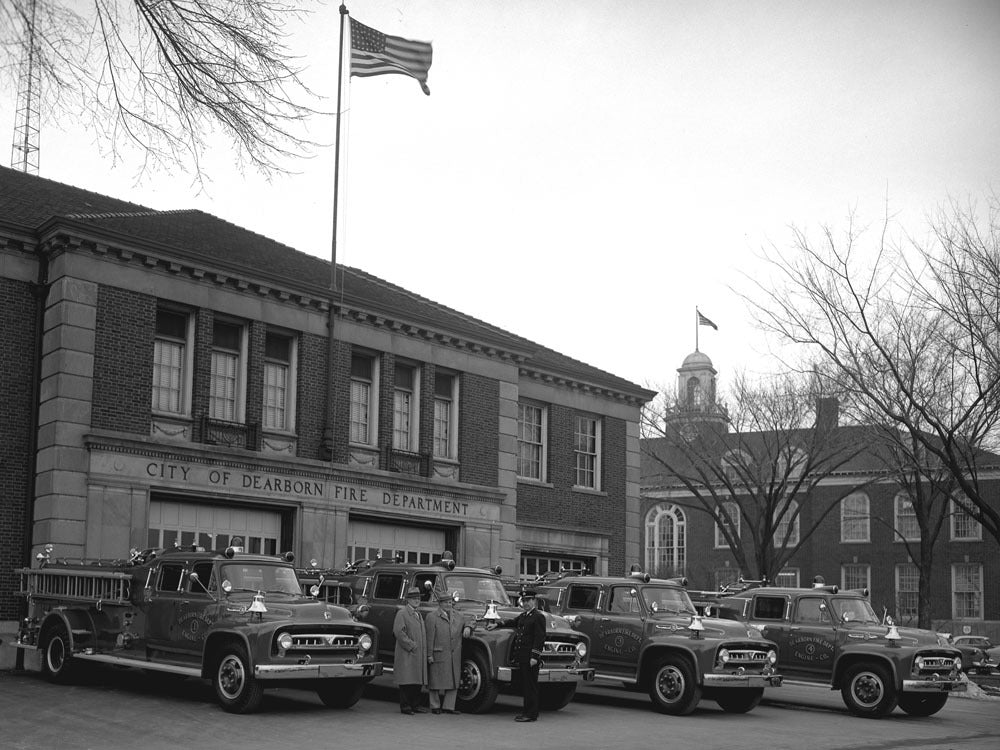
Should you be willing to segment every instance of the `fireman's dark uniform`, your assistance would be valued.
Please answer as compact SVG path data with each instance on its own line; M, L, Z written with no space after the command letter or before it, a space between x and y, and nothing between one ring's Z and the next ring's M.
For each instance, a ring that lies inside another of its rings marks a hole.
M516 618L501 621L499 626L514 628L512 656L519 670L524 698L522 715L516 717L520 721L533 721L537 719L539 711L538 678L546 630L545 617L537 608L520 613ZM534 592L525 592L523 596L535 597ZM533 657L537 661L532 667L530 661Z

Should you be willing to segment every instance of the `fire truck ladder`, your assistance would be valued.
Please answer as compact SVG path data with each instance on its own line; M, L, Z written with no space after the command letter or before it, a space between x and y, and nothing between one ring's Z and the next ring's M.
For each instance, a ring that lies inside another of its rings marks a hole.
M94 604L129 605L131 574L112 570L97 568L46 568L34 569L26 568L19 571L21 579L21 595L41 599L56 599L61 601Z

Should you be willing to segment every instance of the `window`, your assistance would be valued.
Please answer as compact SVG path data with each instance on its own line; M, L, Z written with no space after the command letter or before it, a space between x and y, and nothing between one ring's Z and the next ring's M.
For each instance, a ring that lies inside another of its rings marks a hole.
M861 564L854 563L841 565L841 587L846 590L857 589L870 589L870 566L867 564Z
M573 558L535 553L522 553L520 561L520 576L527 578L533 578L549 572L580 571L594 571L594 558Z
M393 413L393 449L403 451L415 452L419 449L417 442L419 431L418 423L419 385L416 368L411 366L397 363L395 367Z
M290 336L271 331L267 331L265 339L264 380L263 391L263 428L282 431L294 431L295 380L293 366L294 361L295 339Z
M686 574L686 517L682 509L674 505L661 504L651 509L647 516L646 525L646 569L655 577L668 577Z
M841 542L870 542L869 515L869 497L864 493L853 493L842 499L841 504Z
M729 482L737 486L745 485L749 476L753 473L750 470L753 465L752 457L744 451L730 451L721 460L721 467L724 475Z
M978 563L959 563L952 565L952 594L953 598L952 615L954 619L983 619L983 600L982 565Z
M190 374L191 368L188 359L191 348L189 340L190 331L188 314L159 308L156 315L152 387L152 410L159 413L182 414L189 413Z
M375 444L374 426L377 422L377 391L374 387L377 377L377 360L373 357L361 354L353 354L351 361L349 437L350 442L370 446Z
M183 577L184 563L166 563L161 565L160 571L157 584L157 590L167 592L176 592L181 590L183 582Z
M723 527L728 527L734 539L740 539L740 527L741 521L739 504L733 501L724 501L716 510L715 543L715 548L728 548L729 545L723 532Z
M895 574L896 578L896 616L902 622L916 620L918 613L918 595L919 573L917 567L911 563L896 564Z
M774 586L781 587L799 588L800 574L799 569L795 568L785 568L777 574L774 582Z
M437 372L435 376L434 421L434 433L433 440L434 456L438 458L457 459L457 398L458 378L454 375Z
M575 585L570 587L567 605L567 609L591 610L596 608L599 602L600 588L596 586L587 586Z
M215 571L214 563L207 561L198 562L193 565L193 573L197 574L198 580L189 582L189 592L195 595L210 595L216 589Z
M982 539L982 529L981 524L964 508L968 506L968 500L964 505L953 500L951 504L951 539L954 541L978 541Z
M696 377L690 377L687 382L687 405L693 407L702 406L704 398L700 380Z
M609 603L608 608L609 612L621 614L637 614L641 613L641 606L635 589L629 586L613 586L610 591Z
M373 598L380 599L399 599L403 597L403 593L402 588L405 577L401 574L389 574L387 573L376 576L374 585Z
M797 602L796 607L795 622L800 623L808 623L812 624L829 623L830 619L826 609L825 599L818 597L802 597Z
M242 363L244 359L244 342L243 327L238 324L217 320L213 324L213 334L211 358L211 378L209 402L209 413L211 418L231 422L243 422L243 410L240 396L243 388L244 374Z
M575 431L575 453L576 473L575 486L600 490L600 423L597 419L577 415Z
M920 531L914 507L910 499L906 494L901 492L895 497L895 523L894 527L897 535L896 540L920 540Z
M784 597L768 596L763 595L755 597L752 612L752 619L757 620L780 620L784 619L785 608L786 604Z
M546 407L525 403L518 403L518 444L517 477L542 481L546 481L546 449L547 427L547 411Z
M793 500L788 503L787 507L781 517L776 523L773 535L773 542L776 547L793 547L799 543L799 525L798 502ZM776 507L775 512L779 511Z

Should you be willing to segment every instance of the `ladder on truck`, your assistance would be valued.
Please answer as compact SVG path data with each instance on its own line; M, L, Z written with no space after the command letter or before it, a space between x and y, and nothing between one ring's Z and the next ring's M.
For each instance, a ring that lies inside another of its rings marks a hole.
M47 567L38 569L26 568L20 569L21 589L19 594L36 599L46 599L71 602L128 605L130 598L131 573L97 567Z

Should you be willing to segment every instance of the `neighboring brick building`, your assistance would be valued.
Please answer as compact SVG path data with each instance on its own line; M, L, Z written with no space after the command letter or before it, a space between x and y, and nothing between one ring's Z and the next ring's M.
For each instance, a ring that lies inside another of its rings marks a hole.
M914 539L914 516L907 496L868 451L862 453L821 481L808 504L802 505L800 527L803 531L819 524L815 533L805 541L779 576L781 584L807 586L817 574L829 582L848 588L869 587L873 606L881 613L883 606L901 622L915 622L917 611L917 571L896 531ZM713 590L742 576L755 579L759 572L739 570L729 546L710 515L692 508L691 493L664 470L664 464L650 455L671 450L668 438L642 440L642 504L644 564L652 569L665 563L688 576L692 588ZM934 571L931 578L932 618L937 628L960 634L966 628L1000 637L1000 545L966 514L957 511L945 523L934 549ZM704 420L724 430L725 416L715 404L716 372L705 353L694 352L679 369L678 393L692 400ZM980 466L980 484L990 489L992 501L1000 504L1000 456L987 456L988 465ZM833 408L817 410L821 419L827 419L850 440L863 441L868 432L861 427L837 426L835 402ZM851 490L871 480L860 492Z
M58 557L121 558L131 549L196 544L221 548L239 536L250 550L291 551L330 567L348 560L396 553L415 561L431 561L450 548L462 564L502 564L507 572L531 575L561 564L616 574L640 554L638 413L653 392L352 268L345 268L330 316L330 264L195 210L161 212L0 167L0 468L0 621L18 617L15 570L49 542Z

